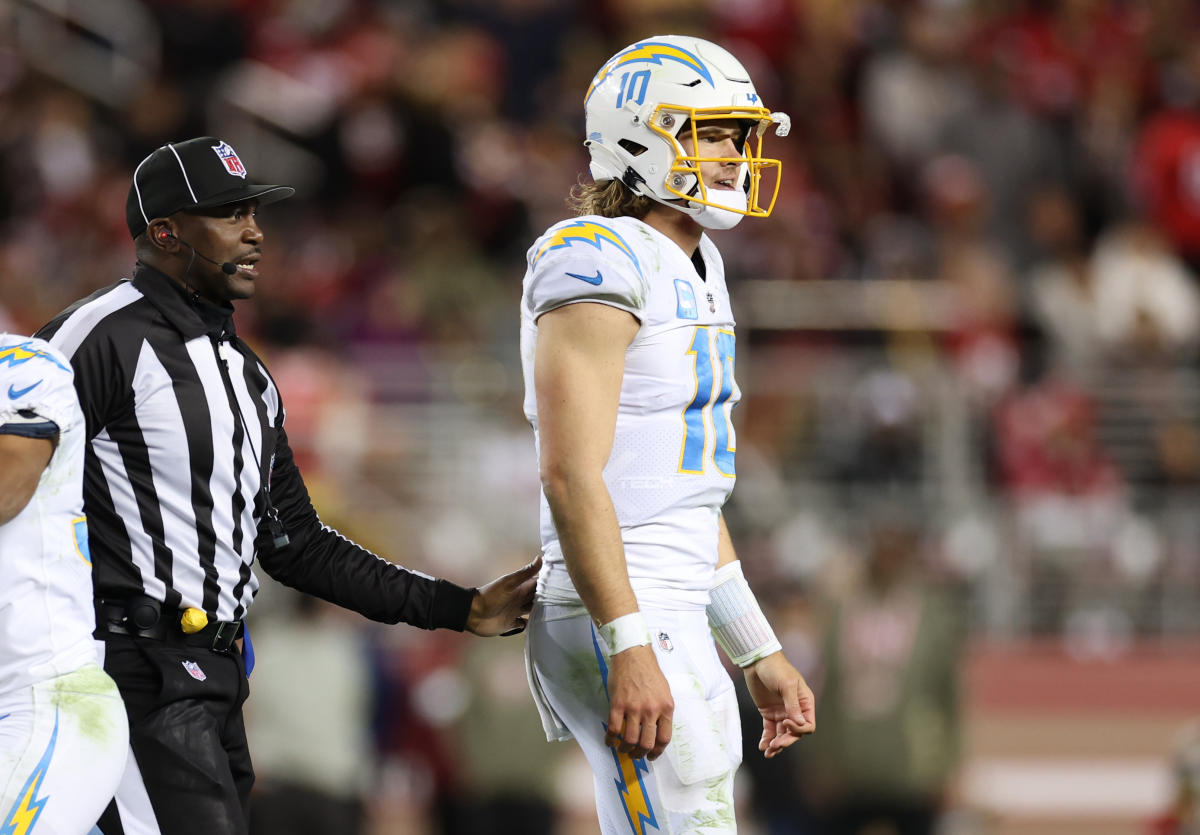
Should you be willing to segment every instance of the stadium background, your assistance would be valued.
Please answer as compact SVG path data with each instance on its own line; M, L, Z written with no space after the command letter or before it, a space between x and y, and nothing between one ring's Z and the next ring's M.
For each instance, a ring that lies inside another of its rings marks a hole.
M1200 291L1200 13L1190 0L1043 0L426 0L5 0L0 3L0 329L29 333L71 301L128 274L134 257L122 213L132 166L159 143L209 133L231 141L259 180L296 185L298 196L265 212L267 267L255 301L239 305L238 328L269 361L286 399L290 438L326 522L402 564L470 583L516 566L536 552L537 477L521 406L517 308L525 247L565 210L563 199L584 167L581 94L598 66L621 45L652 34L689 31L722 43L744 60L768 105L793 115L793 136L767 146L785 165L775 216L720 235L740 330L739 484L727 514L743 559L796 661L820 688L831 665L824 639L838 603L861 595L865 565L882 550L909 562L965 641L947 641L956 683L935 704L946 833L1137 833L1171 808L1183 764L1197 757L1188 722L1200 713L1200 424ZM259 656L249 713L264 810L305 810L314 797L362 804L369 832L595 832L589 773L570 747L544 744L525 687L519 640L486 642L370 625L268 585L251 619ZM806 832L832 794L823 773L837 734L740 777L744 832Z

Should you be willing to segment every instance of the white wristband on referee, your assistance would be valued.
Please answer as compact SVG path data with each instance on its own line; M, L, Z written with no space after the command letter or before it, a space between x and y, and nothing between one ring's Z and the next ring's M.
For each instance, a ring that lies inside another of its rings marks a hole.
M599 627L599 633L609 648L610 657L632 647L650 644L651 638L643 616L639 610L617 618Z
M716 570L710 592L710 602L706 609L710 627L717 641L736 665L746 667L782 648L746 581L739 561L734 561Z

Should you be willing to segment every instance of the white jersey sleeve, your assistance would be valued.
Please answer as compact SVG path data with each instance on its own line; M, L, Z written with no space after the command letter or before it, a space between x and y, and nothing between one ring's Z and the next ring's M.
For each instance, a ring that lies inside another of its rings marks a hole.
M529 250L524 295L528 313L534 318L564 305L581 302L601 303L622 309L641 319L648 294L648 286L635 250L612 221L600 217L587 216L555 224Z
M87 530L82 498L85 426L73 383L73 371L65 356L43 340L0 333L0 433L58 441L28 504L0 528L0 664L0 695L71 672L98 660L92 633L95 627Z
M0 384L5 389L0 396L0 432L35 437L53 437L73 427L79 413L73 382L74 374L68 360L44 340L0 334Z

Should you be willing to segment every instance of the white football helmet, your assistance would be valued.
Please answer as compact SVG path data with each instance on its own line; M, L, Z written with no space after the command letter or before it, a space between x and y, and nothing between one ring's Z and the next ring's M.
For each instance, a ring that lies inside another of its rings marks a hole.
M587 146L591 155L590 172L596 181L618 179L635 192L689 214L709 228L727 228L745 216L768 217L778 195L781 162L762 157L762 140L767 129L774 124L776 136L786 136L791 126L790 116L764 108L746 69L727 50L700 38L669 35L649 37L622 50L607 61L593 79L585 98ZM699 157L696 131L704 121L737 119L746 129L741 145L742 156L734 158ZM700 175L701 162L731 162L739 165L736 192L709 190ZM693 155L687 154L679 140L685 128L691 131ZM763 183L763 173L774 168L773 182Z

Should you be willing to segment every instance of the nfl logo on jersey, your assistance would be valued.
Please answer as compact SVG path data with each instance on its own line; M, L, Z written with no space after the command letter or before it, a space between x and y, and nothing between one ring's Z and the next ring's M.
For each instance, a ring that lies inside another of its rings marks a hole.
M195 679L199 681L205 681L207 676L195 661L188 660L181 662L182 665L187 672Z
M219 145L211 147L224 164L229 174L245 179L247 173L240 159L232 147L223 141Z

